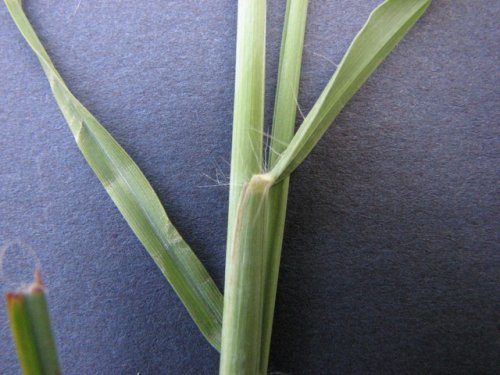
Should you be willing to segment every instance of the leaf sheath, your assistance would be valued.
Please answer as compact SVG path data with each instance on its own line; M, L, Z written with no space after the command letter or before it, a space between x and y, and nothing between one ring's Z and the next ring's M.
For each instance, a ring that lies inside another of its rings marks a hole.
M224 309L222 336L220 374L225 375L243 374L254 375L259 368L262 309L262 285L263 279L262 244L257 244L263 240L261 223L255 224L251 219L237 225L243 189L249 182L252 176L262 172L264 103L266 20L266 0L238 0L238 9L234 109L230 185L225 278ZM245 245L250 243L260 246L253 249ZM246 210L241 217L248 218ZM255 208L251 203L250 209Z
M243 189L238 209L233 240L228 259L230 263L226 277L224 316L220 370L220 375L257 375L259 370L261 354L264 279L264 255L267 224L267 199L271 183L257 174Z

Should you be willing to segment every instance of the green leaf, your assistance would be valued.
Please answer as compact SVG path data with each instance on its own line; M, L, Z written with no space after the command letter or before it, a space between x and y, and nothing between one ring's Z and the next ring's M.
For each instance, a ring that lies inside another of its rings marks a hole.
M11 330L15 344L23 374L28 375L43 375L43 369L41 363L31 322L26 302L23 294L11 292L6 294L7 309Z
M44 374L51 374L55 375L60 373L58 359L48 312L47 304L44 292L42 291L36 291L31 293L26 294L25 298L32 322L32 325L35 333L36 341L42 364L42 368L44 369Z
M60 368L49 316L45 294L40 272L38 269L35 273L35 280L25 291L17 292L10 292L6 294L7 304L7 310L13 336L22 370L25 375L55 375L60 374Z
M430 4L432 0L387 0L374 10L362 29L355 38L342 60L333 76L295 135L287 148L281 155L275 166L268 173L279 182L288 175L304 160L345 105L391 51L422 15Z
M24 13L19 0L5 0L10 13L20 31L37 56L48 79L55 98L68 124L83 155L128 223L183 302L191 316L207 339L215 348L219 349L222 321L222 312L223 298L215 283L199 260L172 224L153 189L141 171L131 158L95 118L71 93L58 73Z

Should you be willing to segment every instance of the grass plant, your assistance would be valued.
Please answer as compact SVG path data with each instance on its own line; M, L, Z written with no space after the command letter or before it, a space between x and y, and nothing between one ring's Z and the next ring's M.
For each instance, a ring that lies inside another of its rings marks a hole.
M85 107L73 96L56 69L24 13L20 0L5 0L11 16L26 40L37 56L50 84L54 96L85 158L128 223L183 302L194 321L212 346L221 351L220 375L262 375L267 373L272 327L285 220L290 175L308 155L345 105L426 10L432 0L386 0L374 10L350 46L324 90L296 132L295 127L298 93L308 6L308 0L287 0L281 48L270 149L265 148L263 139L266 35L266 0L238 0L238 9L234 111L224 297L205 268L171 222L152 187L133 160ZM21 341L32 340L27 331ZM27 347L25 355L32 354ZM268 154L268 166L264 161Z

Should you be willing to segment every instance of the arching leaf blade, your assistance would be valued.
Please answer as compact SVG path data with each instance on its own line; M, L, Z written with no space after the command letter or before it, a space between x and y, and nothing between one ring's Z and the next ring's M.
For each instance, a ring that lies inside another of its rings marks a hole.
M158 197L144 175L134 161L98 121L71 93L58 73L25 14L19 0L5 0L8 10L20 31L37 56L50 84L54 96L68 124L83 155L134 232L181 299L193 319L207 339L219 351L222 322L222 311L223 297L210 275L170 221Z

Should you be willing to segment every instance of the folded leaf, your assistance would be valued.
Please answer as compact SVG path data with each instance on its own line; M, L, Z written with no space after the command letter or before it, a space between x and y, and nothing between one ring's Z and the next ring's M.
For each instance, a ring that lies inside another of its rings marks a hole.
M156 194L144 175L132 159L98 121L71 93L57 71L23 11L20 0L5 0L11 16L24 37L37 56L48 79L55 98L68 124L83 155L128 223L183 302L191 316L207 339L215 348L219 349L222 323L222 313L223 297L207 271L188 245L183 239L169 219Z
M45 296L45 290L42 280L40 270L35 270L35 280L29 287L24 290L16 292L9 292L6 294L7 306L7 311L14 341L18 354L19 361L24 375L56 375L60 374L60 368Z

